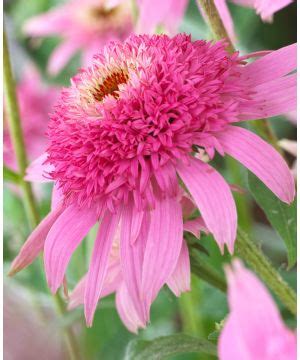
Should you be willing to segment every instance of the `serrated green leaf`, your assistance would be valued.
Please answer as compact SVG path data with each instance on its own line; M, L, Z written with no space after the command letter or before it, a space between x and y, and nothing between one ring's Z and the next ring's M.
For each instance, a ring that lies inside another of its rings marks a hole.
M135 340L131 341L127 347L125 356L123 360L160 360L168 358L169 356L181 354L186 353L197 352L202 353L208 355L216 355L216 346L208 341L183 334L177 334L173 335L167 336L157 338L151 341L139 340Z
M288 266L290 268L294 266L296 262L296 246L297 224L297 209L296 200L290 205L285 204L276 197L256 176L249 172L248 173L248 182L249 188L257 203L263 210L272 226L283 240L287 248Z

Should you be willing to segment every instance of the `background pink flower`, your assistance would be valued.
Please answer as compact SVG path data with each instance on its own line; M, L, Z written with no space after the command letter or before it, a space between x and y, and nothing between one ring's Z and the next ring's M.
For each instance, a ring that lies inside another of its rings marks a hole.
M35 17L29 20L25 25L24 30L26 34L34 37L57 36L62 37L62 42L54 51L49 59L48 70L52 75L56 75L67 63L76 52L81 51L83 57L82 61L85 67L90 63L94 54L98 52L109 40L124 40L133 30L133 20L131 14L131 4L130 0L69 0L66 4L57 7L44 14Z
M169 34L175 34L183 18L188 5L188 0L167 0L163 1L157 0L137 0L139 15L137 27L137 33L154 33L161 27ZM232 2L239 5L255 9L256 13L261 17L263 21L272 21L274 13L280 10L294 1L292 0L229 0ZM215 5L227 31L231 39L235 42L236 38L234 28L234 24L227 4L227 0L214 0ZM203 17L207 19L198 0L195 0Z
M275 303L262 282L252 273L248 270L237 260L233 264L233 269L227 267L226 270L228 285L228 297L230 312L227 318L219 339L218 350L220 360L256 360L260 359L269 360L296 360L296 334L286 327L281 318Z
M45 135L48 124L50 112L59 95L59 88L52 86L47 86L43 83L37 70L32 67L27 67L25 70L22 78L17 85L17 94L20 110L21 123L24 135L24 138L28 156L30 161L36 158L41 152L45 151L47 144L47 139ZM10 138L5 109L4 110L4 149L3 154L4 164L16 171L17 169L14 152Z

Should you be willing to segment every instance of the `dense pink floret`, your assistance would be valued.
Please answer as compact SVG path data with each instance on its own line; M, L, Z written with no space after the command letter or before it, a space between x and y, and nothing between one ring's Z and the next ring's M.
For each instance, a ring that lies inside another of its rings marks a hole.
M164 36L132 36L124 44L112 42L101 54L95 56L93 66L80 72L72 81L72 86L64 91L52 117L48 133L51 143L48 150L50 163L56 168L51 175L54 180L58 181L64 193L71 200L83 205L110 194L108 206L112 209L117 201L126 201L129 191L133 191L138 208L150 203L153 196L154 176L162 191L171 192L173 187L168 182L172 176L165 180L159 179L161 167L169 166L169 172L174 172L173 166L178 159L185 160L194 145L207 147L206 133L221 130L227 123L238 121L238 108L243 99L244 93L239 81L240 65L237 54L231 55L227 53L223 42L212 43L204 41L192 42L189 36L181 34L171 38ZM121 73L123 84L113 84L113 78L120 80Z

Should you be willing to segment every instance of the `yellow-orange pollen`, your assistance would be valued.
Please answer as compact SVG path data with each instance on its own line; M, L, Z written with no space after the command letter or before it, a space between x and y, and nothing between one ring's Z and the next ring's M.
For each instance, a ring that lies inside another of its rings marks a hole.
M122 84L126 84L129 78L128 74L122 70L117 71L113 72L105 78L104 79L101 84L93 89L92 94L95 100L100 101L102 101L104 97L108 95L112 95L115 99L119 98L119 85Z
M113 17L116 13L118 10L118 8L116 7L110 9L106 9L103 7L91 7L88 12L91 19L97 20L106 18Z

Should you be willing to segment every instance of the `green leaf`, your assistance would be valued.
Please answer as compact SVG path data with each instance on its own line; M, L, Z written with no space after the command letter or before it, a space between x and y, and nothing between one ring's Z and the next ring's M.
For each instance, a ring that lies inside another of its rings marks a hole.
M182 334L176 334L174 335L166 336L157 338L151 341L140 340L136 339L130 342L127 347L125 355L124 360L158 360L165 359L170 356L180 354L186 353L197 352L202 353L208 355L217 355L216 349L215 345L206 340L196 338L188 335Z
M20 175L15 172L9 168L5 166L3 168L3 177L4 181L11 182L17 184L20 182Z
M285 204L276 197L256 176L249 172L248 173L248 182L249 188L257 203L265 213L272 226L283 240L287 248L288 264L289 269L295 265L296 261L296 238L297 232L296 223L297 209L296 200L290 205Z

